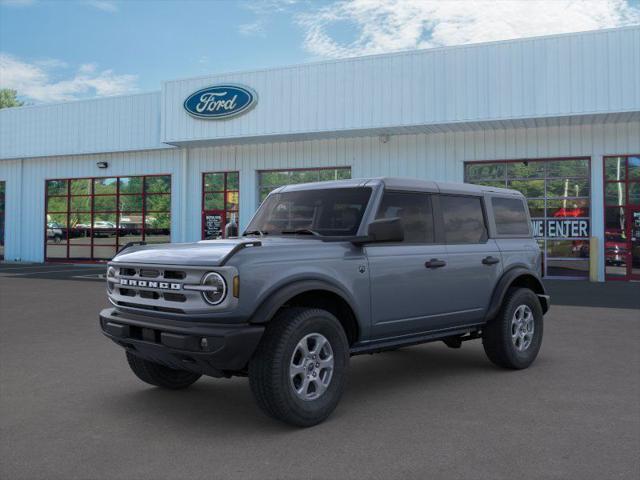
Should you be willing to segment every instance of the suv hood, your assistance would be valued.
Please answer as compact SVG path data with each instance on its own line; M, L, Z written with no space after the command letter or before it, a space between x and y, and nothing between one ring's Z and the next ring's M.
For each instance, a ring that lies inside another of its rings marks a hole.
M236 239L214 240L209 240L192 243L145 245L133 246L128 248L113 258L112 262L190 266L219 266L223 259L239 244L260 241L264 247L279 245L296 245L320 242L320 239L293 237L280 237L264 238L248 237Z

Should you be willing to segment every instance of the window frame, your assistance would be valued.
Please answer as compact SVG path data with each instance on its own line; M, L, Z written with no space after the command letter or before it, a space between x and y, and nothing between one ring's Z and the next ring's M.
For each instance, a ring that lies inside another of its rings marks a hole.
M494 193L486 193L485 196L486 207L491 230L489 236L491 238L502 239L517 238L515 239L526 238L533 238L533 234L532 223L527 201L526 197L521 197L513 195ZM498 231L498 226L493 205L493 199L495 198L500 199L519 200L525 208L525 215L527 220L528 232L527 234L500 234Z
M492 237L493 232L490 231L489 226L485 199L485 195L481 193L476 195L472 194L442 193L438 193L438 203L440 220L442 228L442 236L445 245L486 245ZM444 218L444 209L442 204L440 201L444 196L449 197L474 198L480 200L480 203L484 226L486 234L486 238L484 241L476 242L460 242L458 243L448 242L446 238L446 230Z
M65 263L71 261L77 262L100 263L110 261L108 259L94 255L95 247L115 247L115 255L127 243L121 243L121 237L120 219L122 214L141 213L140 241L146 242L147 231L154 231L159 229L146 226L147 214L159 213L169 215L169 237L171 242L172 230L172 211L173 179L171 173L161 173L157 174L92 176L61 178L45 178L44 183L44 194L43 257L46 262L58 262ZM66 255L62 257L51 257L47 256L48 237L47 237L49 214L58 215L64 215L66 220L65 225L62 229L65 234ZM69 225L71 214L88 215L91 219L88 231L90 240L89 244L74 243L70 241L69 233L71 229ZM96 243L94 234L96 215L115 215L115 224L113 241L109 243ZM148 178L169 177L169 191L147 193L146 183ZM170 200L169 210L147 210L147 196L168 196ZM140 193L120 193L121 180L126 178L141 178L142 186ZM141 211L121 210L121 196L140 196L142 200ZM95 210L95 198L114 196L116 200L115 210ZM95 193L95 184L97 180L115 179L115 193ZM71 182L85 180L90 181L90 190L88 194L71 194ZM90 201L89 210L75 211L70 210L72 198L85 197ZM56 212L49 212L49 198L66 198L66 211ZM48 183L57 181L66 182L65 193L48 194ZM80 257L70 256L72 247L88 249L89 255Z
M372 221L376 220L379 210L383 203L385 195L388 193L406 195L424 195L428 197L431 208L433 231L433 242L395 242L385 243L385 245L410 246L422 246L445 245L444 241L442 225L442 217L439 210L440 206L439 199L439 194L436 192L412 190L383 189L382 193L373 213Z
M238 226L238 233L240 233L240 170L224 170L222 171L205 171L201 173L201 240L204 240L205 230L205 218L207 212L223 212L223 218L224 224L221 228L222 238L225 238L225 228L227 224L227 214L236 214L236 222ZM223 184L223 190L206 190L206 175L219 174L224 175ZM206 194L223 194L223 209L207 209L205 204L206 200ZM236 209L229 209L227 194L237 192L238 200ZM237 189L228 189L228 180L229 174L236 174L238 179Z

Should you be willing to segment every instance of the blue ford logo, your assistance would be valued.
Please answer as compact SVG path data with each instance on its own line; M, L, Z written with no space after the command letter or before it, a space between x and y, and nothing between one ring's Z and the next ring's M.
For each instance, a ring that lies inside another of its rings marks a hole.
M227 85L216 85L201 89L190 95L184 102L184 108L190 115L198 118L211 119L223 119L238 115L247 111L255 105L257 101L257 94L251 89L247 87L239 85L225 84Z

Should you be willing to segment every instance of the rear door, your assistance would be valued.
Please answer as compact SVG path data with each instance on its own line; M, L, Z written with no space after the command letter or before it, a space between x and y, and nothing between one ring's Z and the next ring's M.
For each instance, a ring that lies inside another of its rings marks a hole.
M446 245L437 242L432 195L428 193L385 191L378 213L376 218L388 218L399 217L402 221L406 237L402 243L390 243L368 244L365 249L369 264L371 284L372 338L382 338L415 333L436 329L442 320L441 314L446 311L449 300L448 293L443 281L447 265Z
M502 258L495 240L489 238L486 215L482 196L445 194L440 194L439 199L448 260L445 283L450 287L450 325L453 326L473 323L482 320L488 308L494 288L502 272Z

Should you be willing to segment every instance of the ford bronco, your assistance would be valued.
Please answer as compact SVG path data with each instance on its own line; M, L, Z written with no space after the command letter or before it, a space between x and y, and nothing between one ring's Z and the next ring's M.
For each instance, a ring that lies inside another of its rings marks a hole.
M281 187L268 194L241 237L185 244L128 245L107 266L107 293L112 306L99 313L103 334L125 349L129 366L143 382L174 390L188 387L204 375L215 377L247 376L258 405L269 416L297 426L310 426L325 420L335 408L345 387L350 356L388 350L433 341L443 341L448 347L458 348L466 341L480 338L489 360L502 368L524 369L534 361L542 344L543 316L549 308L549 298L540 279L541 254L532 234L527 202L519 192L506 189L394 178L344 180Z

